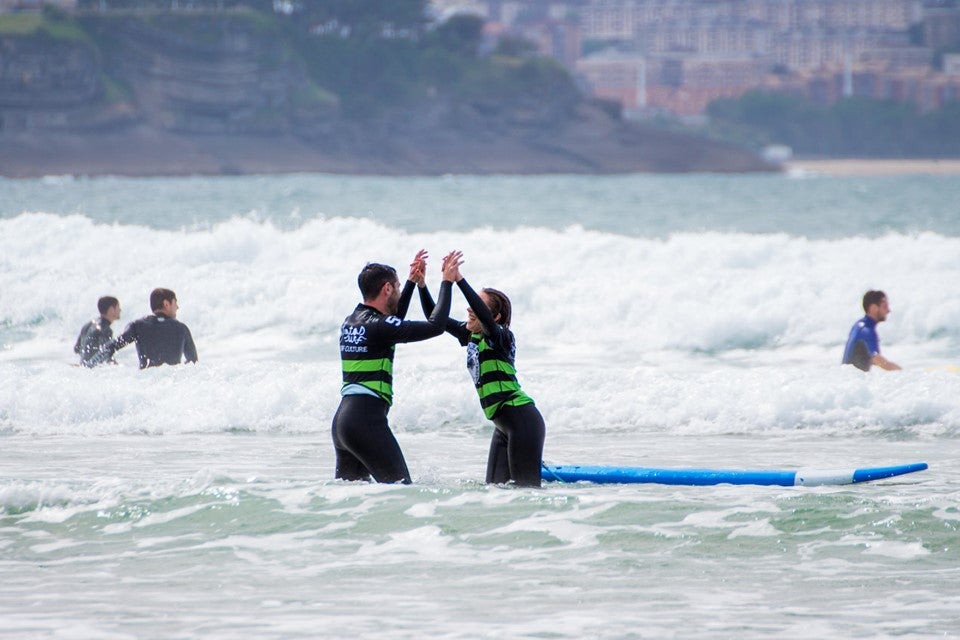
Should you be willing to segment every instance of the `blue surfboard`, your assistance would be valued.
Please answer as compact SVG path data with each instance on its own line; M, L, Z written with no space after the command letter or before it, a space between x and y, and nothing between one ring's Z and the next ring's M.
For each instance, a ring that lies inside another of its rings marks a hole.
M720 484L798 486L841 485L866 482L903 475L928 469L927 462L919 462L892 466L844 470L797 469L793 470L758 470L628 467L565 465L543 465L541 474L544 481L569 482L586 482L610 484L652 483L674 485L694 485L699 486Z

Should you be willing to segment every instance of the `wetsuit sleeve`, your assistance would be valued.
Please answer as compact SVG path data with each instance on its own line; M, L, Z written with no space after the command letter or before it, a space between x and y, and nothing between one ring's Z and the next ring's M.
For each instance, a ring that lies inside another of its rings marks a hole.
M135 322L129 324L125 330L115 339L103 345L97 354L90 358L91 367L98 365L108 360L119 350L131 343L136 341L137 332Z
M477 293L472 288L464 278L457 282L460 289L484 330L484 334L497 342L501 342L505 329L495 321L489 309Z
M440 292L437 303L429 318L425 321L405 321L395 316L389 316L377 325L382 339L395 343L415 342L425 340L440 335L444 331L449 314L452 284L445 281L441 284Z
M422 287L418 287L419 296L423 312L425 317L429 317L432 313L435 307L435 303L431 295L427 286Z
M412 298L413 290L416 285L412 281L407 280L402 291L398 304L396 316L402 319L404 319L407 313Z
M469 341L470 335L470 331L466 329L465 322L448 317L445 328L445 331L457 338L461 345L466 345ZM425 285L424 287L419 287L419 295L424 314L427 318L433 312L435 304L428 289Z
M86 330L88 325L84 325L81 330L76 341L74 348L74 353L80 355L81 353L81 347Z
M184 325L185 332L184 353L185 361L191 363L196 363L198 360L197 351L190 330Z

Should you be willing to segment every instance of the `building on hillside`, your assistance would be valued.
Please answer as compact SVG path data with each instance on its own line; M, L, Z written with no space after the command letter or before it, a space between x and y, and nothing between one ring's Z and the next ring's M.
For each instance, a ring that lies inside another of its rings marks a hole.
M856 62L873 67L882 67L888 70L915 69L926 69L931 67L931 63L934 59L934 53L929 47L909 46L893 47L869 49L862 52Z
M633 41L639 51L650 54L681 51L694 52L701 54L718 54L722 55L741 54L761 55L771 50L774 35L770 28L761 24L738 22L727 19L718 19L710 22L688 21L644 25L635 29Z
M575 22L555 19L548 19L524 24L516 28L517 33L523 38L534 43L539 53L557 60L569 68L574 68L581 55L582 45L579 26Z
M924 43L929 47L935 50L954 50L960 47L960 6L953 7L924 7L922 26Z
M692 116L702 114L710 102L719 98L736 97L763 83L769 71L769 64L765 59L751 55L706 55L687 53L665 53L649 56L648 65L647 106L651 108L685 116Z
M738 96L763 83L768 67L765 61L753 56L708 56L686 53L659 54L643 56L633 53L607 51L582 58L575 67L581 83L594 97L619 101L627 114L646 111L663 111L686 116L694 116L702 114L710 102L718 98Z
M921 5L920 0L589 0L581 10L585 39L631 41L641 29L687 22L696 23L720 22L763 25L780 32L815 27L839 29L848 28L882 31L904 31L920 19Z
M954 76L936 72L931 69L910 68L891 71L884 67L872 67L861 65L849 69L837 68L801 72L787 77L772 77L767 79L762 88L803 97L817 104L830 105L845 97L861 97L879 100L889 100L914 103L921 111L926 112L939 109L950 102L960 100L960 75Z
M640 55L607 50L580 59L575 66L575 72L580 83L591 96L598 98L619 102L624 110L628 112L646 109L646 59Z
M777 64L792 70L800 70L813 69L858 61L874 50L911 49L907 32L883 32L854 29L837 30L833 29L810 28L793 30L776 36L772 39L771 58Z
M946 54L943 58L943 70L946 75L951 76L960 76L960 53L953 54Z

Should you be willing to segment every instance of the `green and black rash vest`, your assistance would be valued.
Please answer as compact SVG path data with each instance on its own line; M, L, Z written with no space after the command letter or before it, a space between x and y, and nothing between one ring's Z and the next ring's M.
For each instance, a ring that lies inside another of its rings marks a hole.
M385 315L376 309L361 303L342 323L340 335L340 346L343 380L341 395L346 396L359 394L374 395L391 406L393 397L392 376L395 344L421 341L440 335L444 331L449 314L452 283L442 282L437 305L427 321L407 321L403 319L410 301L414 285L409 280L403 291L396 315Z
M466 322L448 319L445 330L458 339L460 344L467 347L467 366L478 394L485 416L492 420L502 407L527 405L534 402L521 388L516 375L515 362L516 345L514 336L509 329L497 323L479 295L472 289L465 279L461 279L457 284L483 328L483 334L473 333L466 327ZM430 313L433 309L433 301L427 289L423 286L419 291L424 313Z

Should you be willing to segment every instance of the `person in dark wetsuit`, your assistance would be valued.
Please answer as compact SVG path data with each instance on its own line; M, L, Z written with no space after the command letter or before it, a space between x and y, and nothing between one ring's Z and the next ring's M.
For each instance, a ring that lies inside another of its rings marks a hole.
M517 485L539 487L541 483L542 454L545 436L545 423L533 400L521 389L515 370L516 340L509 328L512 310L509 298L497 289L485 288L478 295L470 286L457 268L456 283L469 304L466 322L449 319L446 328L467 350L467 367L477 391L484 414L495 426L488 455L486 483L502 484L512 481ZM425 285L425 261L421 261L413 278L418 286L424 313L433 312L434 303Z
M862 305L866 315L855 323L850 331L842 359L842 364L850 364L864 371L868 371L874 365L886 370L900 370L900 366L881 355L880 351L879 338L876 331L877 324L884 321L890 312L889 304L885 292L872 290L863 295Z
M81 329L74 347L74 352L80 356L80 364L90 369L100 363L92 361L103 346L111 341L113 336L111 327L111 323L121 318L121 310L119 300L112 296L103 296L98 301L97 305L100 316L85 324ZM116 363L111 358L105 361Z
M141 369L163 365L176 365L184 361L194 363L198 361L197 352L190 330L187 326L176 319L179 307L176 295L171 289L157 288L150 293L150 304L154 314L137 320L129 324L120 336L103 346L99 354L92 359L98 363L112 357L115 352L131 343L135 342Z
M415 283L408 280L402 292L396 272L392 267L375 263L367 264L358 276L358 284L364 300L342 323L340 337L340 349L342 368L341 402L333 419L331 429L336 458L335 478L346 480L375 480L382 483L412 482L403 454L388 424L387 415L393 400L392 375L395 344L421 341L443 334L449 312L452 283L460 258L459 252L452 252L444 258L443 277L438 302L426 322L404 321ZM426 253L420 250L413 263L426 258Z

